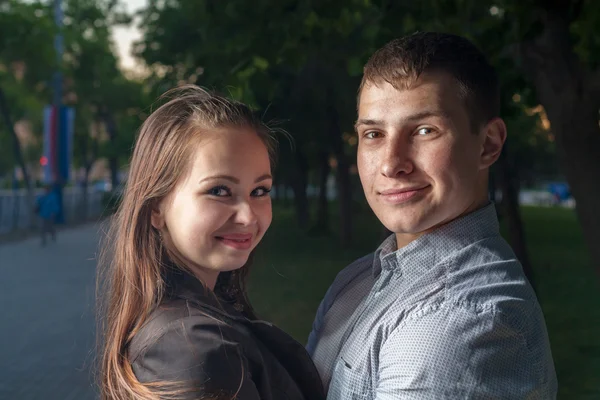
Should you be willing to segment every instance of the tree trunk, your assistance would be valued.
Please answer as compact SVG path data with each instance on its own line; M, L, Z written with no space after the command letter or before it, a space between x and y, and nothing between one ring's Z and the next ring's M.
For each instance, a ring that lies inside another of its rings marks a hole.
M117 155L115 150L117 147L117 127L115 122L114 117L110 111L105 111L103 114L103 119L108 133L112 151L109 155L109 166L111 177L111 182L112 190L116 190L119 184L118 171L119 168Z
M600 275L600 213L597 208L600 203L600 158L599 154L600 144L600 129L598 125L598 109L590 107L582 101L576 101L569 106L557 105L559 101L565 101L557 98L548 101L548 115L552 125L552 130L556 137L558 154L573 196L576 201L576 211L582 230L585 242L590 253L592 265Z
M309 221L309 211L307 194L308 174L308 163L305 156L300 149L297 149L295 154L296 160L291 179L291 185L294 195L294 204L296 211L298 225L301 229L305 229L308 225Z
M352 220L352 191L350 175L350 164L344 150L344 146L339 118L339 114L335 106L330 105L327 112L329 123L330 136L332 145L332 149L336 157L337 161L336 184L337 182L337 197L340 209L340 236L342 245L347 247L351 245L352 241L352 231L353 227Z
M2 115L9 133L13 139L13 147L15 156L15 160L20 167L22 171L26 189L27 197L27 205L29 210L33 215L34 203L35 201L33 192L33 188L22 152L20 141L14 129L5 95L1 87L0 89L0 112ZM30 228L35 228L36 218L30 218Z
M82 221L87 221L89 213L88 214L89 208L89 176L91 169L92 164L88 163L85 167L84 176L82 184L82 213L81 217Z
M338 189L338 198L340 209L340 228L341 242L343 246L347 247L351 245L353 236L352 233L353 226L352 209L352 192L349 169L349 163L345 154L340 154L338 157L336 178Z
M520 55L523 60L522 65L535 86L539 100L546 110L557 145L557 152L573 196L576 201L576 210L586 244L590 252L592 264L600 275L600 214L597 209L600 202L600 158L597 153L600 146L599 112L600 102L600 69L592 71L583 66L573 51L570 34L569 1L555 2L554 8L541 9L540 19L544 29L533 41L524 43L520 46Z
M318 157L319 159L319 192L318 199L317 220L315 224L315 231L327 233L330 231L329 216L329 202L327 188L328 179L330 174L329 153L325 150L321 150Z
M86 154L85 160L86 160L85 166L85 170L83 186L84 192L84 220L87 220L89 212L89 196L88 192L89 184L89 176L94 163L98 159L99 151L99 146L98 135L94 137L90 137L89 132L87 133L85 143L91 142L89 151L88 153L88 148L86 145L86 151L89 155ZM100 129L100 121L96 121L95 126L97 133L99 133ZM111 188L115 188L114 186Z
M273 181L273 184L271 193L271 197L274 202L278 202L281 198L280 188L281 186L279 182L279 179Z
M3 217L4 209L4 197L0 197L0 225L1 227L1 223L4 219Z
M290 204L289 199L289 191L290 187L287 181L287 180L282 184L280 185L282 192L283 207L288 208Z
M600 275L600 212L598 212L598 204L600 204L600 131L597 120L591 124L589 116L578 116L575 112L573 117L558 124L556 129L559 145L562 149L562 154L563 166L572 194L576 201L576 210L582 229L584 238L591 255L591 260L596 270ZM578 136L571 133L576 130L582 135Z
M516 256L521 263L525 274L533 288L535 288L534 274L527 249L524 231L519 204L519 193L518 180L515 168L512 165L507 154L508 150L506 143L499 159L499 168L498 172L500 185L502 192L502 202L501 206L508 225L509 242Z
M90 155L89 143L92 139L89 131L82 135L77 150L82 157L84 170L84 176L81 183L82 197L79 207L80 210L79 215L80 220L84 221L87 220L88 212L88 206L89 198L88 200L89 175L93 161L96 157L93 150L92 150ZM94 123L92 129L96 129L98 125Z
M13 211L12 230L16 232L19 228L20 205L20 200L17 194L17 190L15 190L13 200Z

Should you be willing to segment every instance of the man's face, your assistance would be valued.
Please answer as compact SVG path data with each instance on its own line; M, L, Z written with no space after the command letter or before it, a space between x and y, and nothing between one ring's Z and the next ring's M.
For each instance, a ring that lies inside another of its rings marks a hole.
M366 84L361 93L356 127L358 135L358 170L366 197L372 209L383 224L396 235L400 248L423 233L480 207L487 201L487 168L492 163L486 155L488 145L484 129L478 134L472 131L469 117L464 103L459 97L459 87L452 77L444 73L424 73L408 90L398 90L388 83Z

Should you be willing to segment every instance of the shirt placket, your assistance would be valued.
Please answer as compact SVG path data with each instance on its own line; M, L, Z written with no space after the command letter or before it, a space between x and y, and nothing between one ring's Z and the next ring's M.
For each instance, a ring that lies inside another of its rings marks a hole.
M338 355L338 359L344 353L347 346L353 341L349 340L355 331L356 327L366 319L370 317L373 313L369 312L371 308L376 308L378 304L378 298L382 295L389 284L394 274L393 270L387 266L387 268L382 265L381 273L370 291L368 296L361 304L354 315L355 315L354 320L350 325L344 334L341 341L343 344Z

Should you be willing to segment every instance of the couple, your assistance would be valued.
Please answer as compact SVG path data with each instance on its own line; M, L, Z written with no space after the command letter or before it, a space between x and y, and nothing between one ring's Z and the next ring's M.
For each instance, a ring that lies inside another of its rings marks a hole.
M447 34L419 33L387 43L366 64L358 98L358 170L367 201L381 222L393 232L374 253L357 260L339 273L319 307L306 349L282 331L255 316L244 287L250 256L271 223L271 163L275 150L269 131L245 105L193 88L175 91L176 97L155 111L143 124L132 157L129 180L115 222L108 281L101 374L102 399L309 399L555 399L557 383L542 311L514 253L499 234L495 208L487 199L488 170L500 155L507 129L499 114L498 77L482 55L467 39Z

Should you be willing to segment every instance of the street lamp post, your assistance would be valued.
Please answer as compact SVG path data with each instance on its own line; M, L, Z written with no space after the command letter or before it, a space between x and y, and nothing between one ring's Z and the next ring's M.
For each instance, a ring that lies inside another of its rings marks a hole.
M54 132L56 132L56 141L61 140L61 125L67 121L61 121L62 91L62 63L64 48L62 28L63 28L63 19L62 0L54 0L54 18L57 31L54 40L54 44L57 63L54 75L53 90L54 94L53 98L54 116ZM63 186L67 182L63 182L60 166L60 160L65 155L58 154L64 146L61 146L57 143L55 148L57 153L53 160L52 170L55 177L55 189L59 199L59 211L57 217L57 222L60 223L64 222Z

